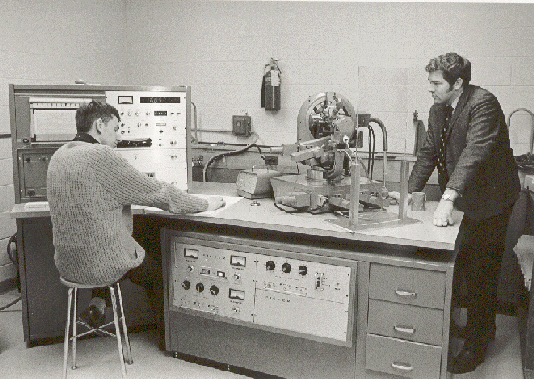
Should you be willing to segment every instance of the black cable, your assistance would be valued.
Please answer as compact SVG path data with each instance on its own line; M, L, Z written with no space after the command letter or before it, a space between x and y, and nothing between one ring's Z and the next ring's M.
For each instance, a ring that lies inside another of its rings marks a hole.
M376 136L373 128L369 125L368 124L369 134L369 159L367 175L370 181L372 179L374 168L375 155L376 147Z
M373 138L372 155L372 165L370 177L370 180L372 180L372 176L373 176L375 160L376 148L376 136L373 128Z
M17 253L14 257L12 249L10 248L12 243L16 243L16 238L17 234L15 232L10 238L7 245L7 254L13 264L15 264L18 269L18 255ZM15 252L17 251L15 248Z
M211 164L217 160L222 158L226 156L231 156L240 154L248 150L253 147L256 147L260 153L261 155L262 153L261 148L257 145L254 143L248 145L244 148L236 151L233 151L227 152L212 156L208 161L205 166L203 172L203 181L208 183L207 170Z
M17 235L15 232L10 238L6 247L8 256L11 261L15 266L17 270L17 288L20 293L20 278L18 260L18 254L17 249L11 250L11 244L16 242ZM12 306L21 300L20 296L11 302L4 306L0 307L0 312L4 311Z
M284 212L289 214L302 213L306 213L308 209L304 208L301 209L297 208L292 208L295 210L289 211L291 210L287 210L282 207L277 203L275 201L274 205L276 208Z
M371 152L372 146L372 129L368 124L368 167L366 171L366 174L368 178L370 177L370 173L372 162L371 160L372 156L372 150Z

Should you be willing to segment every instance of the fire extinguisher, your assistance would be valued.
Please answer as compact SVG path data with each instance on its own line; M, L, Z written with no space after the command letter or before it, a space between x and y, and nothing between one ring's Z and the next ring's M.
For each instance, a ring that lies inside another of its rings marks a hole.
M281 72L278 66L278 61L271 58L270 62L265 65L265 69L262 83L261 92L261 107L267 110L280 110L281 98L280 90L281 78Z

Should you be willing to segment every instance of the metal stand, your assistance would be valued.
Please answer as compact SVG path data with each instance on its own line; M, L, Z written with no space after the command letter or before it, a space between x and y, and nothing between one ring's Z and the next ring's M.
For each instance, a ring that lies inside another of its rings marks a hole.
M399 214L388 212L384 210L369 212L359 212L360 179L360 165L355 161L352 162L350 167L351 173L351 193L349 214L349 218L341 217L327 221L342 227L353 231L371 228L391 227L416 223L422 221L407 217L408 201L408 161L401 160Z

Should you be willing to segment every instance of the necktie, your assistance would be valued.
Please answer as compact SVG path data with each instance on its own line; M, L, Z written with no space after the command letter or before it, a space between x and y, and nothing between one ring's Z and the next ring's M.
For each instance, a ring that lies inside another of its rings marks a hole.
M443 177L446 183L449 180L448 175L446 167L446 144L447 140L446 136L450 125L450 119L452 115L453 109L451 106L447 105L445 108L445 114L444 123L441 135L440 143L438 151L438 171L439 175Z

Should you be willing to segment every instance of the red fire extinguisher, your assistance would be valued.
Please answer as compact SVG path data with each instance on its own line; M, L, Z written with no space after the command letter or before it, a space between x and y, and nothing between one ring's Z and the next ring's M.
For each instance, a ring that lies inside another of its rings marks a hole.
M280 92L281 76L281 72L278 66L278 61L271 58L270 63L266 64L262 83L261 92L261 107L267 110L280 110L281 98Z

